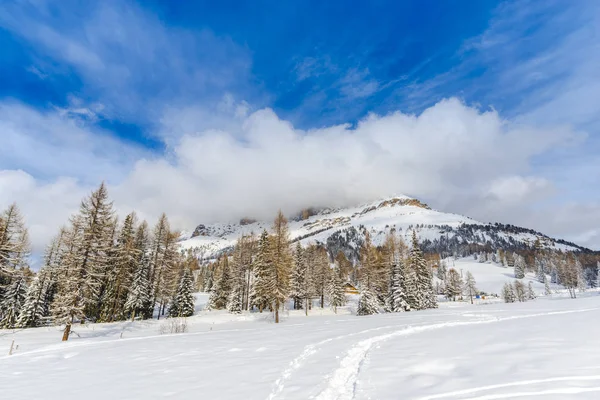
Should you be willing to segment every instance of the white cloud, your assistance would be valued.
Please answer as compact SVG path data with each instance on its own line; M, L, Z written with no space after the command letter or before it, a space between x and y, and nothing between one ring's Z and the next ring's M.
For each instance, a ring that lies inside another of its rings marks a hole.
M546 198L554 192L554 188L551 182L546 179L537 177L510 176L496 179L491 183L487 193L490 201L499 201L506 204L510 203L519 205L525 202L530 202Z
M56 234L60 226L66 224L70 215L78 208L80 200L89 191L75 180L70 178L59 178L49 183L45 183L38 181L29 174L21 170L0 170L0 209L4 209L9 204L16 202L23 214L29 230L34 251L40 253L48 243L49 239Z
M188 124L177 118L163 118L163 128L173 131L172 147L164 158L153 158L132 147L115 148L118 142L90 131L66 116L43 114L20 106L0 107L16 152L22 155L23 170L40 170L40 164L58 167L53 176L67 175L70 170L78 179L67 178L36 180L28 173L5 169L0 176L0 208L16 200L21 206L32 229L33 240L38 250L77 207L79 200L100 182L102 173L108 178L110 192L121 215L134 209L143 217L152 221L164 210L178 229L192 229L197 223L236 219L245 216L270 218L279 207L289 213L311 205L343 206L401 193L421 198L438 208L463 213L484 220L505 219L530 213L530 206L553 195L552 185L542 177L529 175L531 159L572 141L577 135L569 130L539 131L521 127L517 130L493 111L480 112L452 98L439 103L417 116L398 112L384 116L370 115L353 127L343 125L304 131L281 119L271 109L262 109L237 119L231 131L211 129L194 132L196 122L191 116ZM527 219L530 228L544 227L559 235L570 230L554 229L543 214L537 220ZM223 121L228 112L233 116L241 103L227 97L223 107ZM33 138L47 137L40 147L31 147Z
M116 181L121 180L134 161L146 155L146 151L134 146L125 144L106 132L99 130L91 130L80 117L81 113L66 112L62 110L54 110L42 112L16 102L0 102L0 132L2 132L2 146L0 146L0 169L22 169L38 178L52 179L58 176L74 177L88 182L96 182L104 179Z

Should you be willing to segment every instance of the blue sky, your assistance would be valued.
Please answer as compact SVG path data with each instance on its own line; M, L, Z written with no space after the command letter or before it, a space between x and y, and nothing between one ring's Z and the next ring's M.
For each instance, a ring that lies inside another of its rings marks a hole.
M483 219L526 225L600 249L599 135L600 123L600 4L593 0L561 1L465 1L273 2L74 1L6 0L0 6L0 125L9 144L0 151L0 204L18 200L31 221L41 244L80 199L70 200L107 179L120 209L135 208L150 219L166 209L180 227L187 229L205 219L236 217L244 212L259 213L274 207L300 207L312 202L348 203L398 192L420 197L439 208ZM47 195L58 205L56 220L48 221L41 205ZM267 188L269 180L289 195ZM241 168L248 174L240 184L236 179ZM219 208L225 202L233 212L231 216ZM243 196L226 184L244 187ZM230 199L244 197L253 192L246 202ZM383 176L372 185L373 174ZM318 177L311 180L298 171ZM305 172L307 164L319 166ZM196 202L180 200L191 196Z

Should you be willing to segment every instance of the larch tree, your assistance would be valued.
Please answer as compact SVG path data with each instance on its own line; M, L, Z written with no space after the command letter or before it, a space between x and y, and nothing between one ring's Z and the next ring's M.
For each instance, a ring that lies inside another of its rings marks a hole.
M453 268L450 268L448 271L446 284L445 291L446 296L449 300L456 301L456 297L460 295L462 291L462 287L463 283L459 273Z
M90 277L84 273L82 264L79 256L82 245L82 236L83 224L80 215L76 215L71 218L71 226L67 229L63 231L61 246L60 264L56 272L57 289L51 307L51 312L54 323L60 325L65 325L62 341L67 341L69 338L72 324L77 320L83 320L85 316L84 310L86 305L85 293L84 289L86 279Z
M30 250L30 246L28 233L17 205L13 203L5 210L0 215L0 285L8 280L12 272L19 268L26 266Z
M140 257L139 250L136 245L136 218L135 213L131 213L125 217L114 251L113 262L109 267L108 272L107 287L105 291L105 300L103 305L102 320L110 322L116 319L125 319L125 314L124 306L127 300L128 289L131 285L133 276L136 270Z
M514 292L516 299L520 302L525 302L527 299L526 287L525 286L520 280L515 280L513 284Z
M572 253L569 253L557 260L557 280L567 289L569 293L571 298L576 298L576 289L578 286L579 281L578 278L578 271L576 259Z
M78 216L80 228L75 231L82 236L78 240L78 251L73 255L77 271L81 274L83 279L81 288L85 304L85 313L87 318L94 320L100 317L102 295L105 289L107 274L107 268L113 261L110 257L114 228L114 215L113 204L109 199L106 187L103 182L98 189L82 200Z
M473 296L477 293L476 282L474 278L474 277L470 271L467 271L466 274L464 285L464 293L469 296L471 304L473 304Z
M163 213L154 227L152 239L150 247L150 283L152 287L152 293L150 303L151 311L158 305L157 314L158 320L164 314L168 301L172 298L174 289L174 276L177 273L176 268L179 264L179 255L177 241L179 234L170 230L170 226L166 215ZM149 314L152 315L150 309Z
M241 313L243 308L243 296L245 276L244 275L244 267L242 257L243 248L239 239L234 248L233 256L230 265L230 270L231 274L230 279L230 289L227 300L226 305L228 312L235 314Z
M360 272L359 277L361 288L370 292L370 293L375 295L376 288L378 285L378 278L377 274L378 266L378 258L377 249L373 246L369 232L365 230L364 235L365 237L363 245L360 251Z
M331 269L327 252L325 247L317 245L313 245L311 251L308 253L312 256L306 262L312 264L310 269L311 273L312 295L319 298L319 304L321 308L324 308L327 290L331 277Z
M274 305L275 317L275 323L279 323L279 309L284 305L289 293L289 280L292 267L292 257L290 248L288 224L286 219L280 210L275 219L273 226L273 238L272 253L273 261L272 276L273 284L272 301Z

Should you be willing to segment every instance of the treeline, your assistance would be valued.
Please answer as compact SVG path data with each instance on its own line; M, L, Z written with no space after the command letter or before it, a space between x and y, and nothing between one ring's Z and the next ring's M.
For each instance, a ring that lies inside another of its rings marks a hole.
M469 272L464 280L456 270L447 268L443 260L450 250L454 256L474 255L481 262L496 262L514 269L515 278L522 279L527 271L535 272L540 282L564 285L574 297L575 291L597 286L599 277L595 254L587 252L564 252L547 250L539 240L530 246L513 250L473 244L442 236L437 243L448 250L438 252L429 240L418 244L416 231L424 226L413 226L411 243L408 247L393 228L376 239L380 246L374 245L369 231L363 227L341 230L330 236L326 243L301 244L301 238L290 240L287 220L280 211L275 219L271 231L242 237L215 260L204 262L200 252L182 251L178 242L180 235L171 229L167 217L163 214L152 228L144 221L139 221L134 211L119 222L104 183L81 202L80 208L59 231L46 250L41 268L35 275L28 267L29 243L27 229L15 204L0 213L0 328L22 328L49 325L65 325L63 340L68 340L72 325L77 323L159 318L163 316L186 317L194 314L194 290L209 292L208 310L225 309L232 313L273 311L276 323L285 305L307 312L312 308L329 306L335 311L346 303L346 286L352 285L360 290L357 315L429 309L437 307L437 295L444 295L452 300L465 294L472 299L477 293L474 279ZM476 240L477 229L463 226L452 232L462 232L460 237ZM462 253L451 250L450 239L460 243ZM437 266L437 281L432 278Z
M235 314L245 310L268 311L275 312L275 322L279 322L279 310L289 299L294 309L307 311L313 307L324 308L326 304L335 310L346 303L345 285L353 282L360 290L357 315L368 315L384 311L395 312L418 310L438 307L433 286L432 271L420 249L414 234L411 250L394 234L389 234L382 246L377 247L372 244L369 234L365 231L365 240L359 251L359 262L351 262L341 250L333 258L325 246L313 243L304 248L299 241L290 242L286 218L280 212L275 220L271 235L265 229L259 238L251 235L240 238L230 255L223 255L214 263L202 266L198 272L197 281L200 289L210 293L207 309L225 309Z
M180 252L178 242L179 234L171 230L167 217L163 214L152 229L132 212L119 223L104 184L81 202L80 208L59 231L45 251L42 268L29 283L31 274L27 265L29 246L26 229L16 206L10 206L0 218L0 325L5 328L23 328L52 324L65 326L63 340L68 340L74 322L109 322L131 318L151 318L155 312L158 318L167 311L173 316L188 316L193 314L194 308L192 271L198 267L196 259L189 254L185 256Z

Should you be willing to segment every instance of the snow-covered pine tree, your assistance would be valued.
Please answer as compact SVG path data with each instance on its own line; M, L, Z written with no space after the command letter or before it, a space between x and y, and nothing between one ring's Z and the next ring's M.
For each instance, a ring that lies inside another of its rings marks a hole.
M406 292L405 277L405 270L402 259L398 258L392 266L390 274L390 285L387 306L390 312L402 312L411 310L408 300L408 296Z
M534 289L531 280L528 285L527 294L527 298L530 300L532 300L536 298L537 296Z
M473 296L477 294L476 282L471 272L467 270L466 275L466 277L464 285L464 293L469 296L471 304L473 304Z
M339 264L336 263L333 271L333 275L329 283L328 288L328 292L329 302L335 313L337 313L337 307L340 307L346 305L346 297L344 287L344 281L342 277L342 273Z
M148 277L149 275L149 264L146 262L142 262L137 265L131 286L128 292L126 301L124 305L124 312L131 317L131 322L135 320L136 316L141 316L142 318L146 318L150 303L151 289Z
M272 257L273 255L273 283L272 302L275 310L275 323L279 323L279 308L283 306L289 294L289 280L293 262L290 248L289 237L289 233L287 221L280 209L274 221L273 228Z
M211 289L207 306L207 310L214 310L225 309L231 292L231 276L228 257L225 254L218 262L218 269L216 270L217 274L216 280Z
M549 282L547 278L548 277L545 277L544 284L544 292L545 296L548 296L552 294L550 287Z
M27 291L24 303L17 322L16 327L23 328L41 326L46 318L49 308L48 302L49 298L48 293L54 283L52 281L52 275L50 270L52 267L46 266L37 273Z
M2 312L2 318L0 321L0 328L12 328L16 327L19 316L26 300L27 288L25 278L22 273L18 272L13 274L11 282L3 294L0 305Z
M195 304L193 293L193 281L191 273L189 269L185 268L179 283L176 294L169 310L169 317L188 317L194 315L194 302ZM240 307L241 309L241 302Z
M510 283L505 283L503 287L502 294L503 300L504 298L505 303L511 303L515 302L516 298L513 287Z
M448 271L446 283L445 292L446 296L449 300L456 301L456 297L460 295L462 288L463 283L459 273L453 268L450 268Z
M304 251L299 241L297 241L294 253L294 259L290 283L290 296L293 300L295 310L299 310L303 308L303 304L306 297L305 291L306 287L305 283L306 277L306 263L304 257Z
M210 293L214 282L214 268L213 268L209 265L205 267L204 287L203 285L202 291L206 293Z
M124 305L124 312L134 321L137 316L144 318L152 318L152 308L151 304L152 288L150 281L150 268L148 226L144 220L136 230L135 237L135 253L137 257L135 261L135 269L133 272L132 282L127 294L127 298Z
M437 276L441 281L445 281L446 279L447 269L446 262L443 260L442 260L439 265L437 271Z
M250 300L251 305L258 308L260 312L267 308L271 309L271 295L274 286L273 277L271 271L273 268L272 239L265 229L259 239L257 254L254 263L254 280L251 291Z
M367 288L364 288L361 292L357 307L357 315L361 316L366 315L379 314L379 302L376 296Z
M536 271L536 277L539 282L543 283L545 280L545 269L544 262L540 256L535 257Z
M514 258L514 272L515 278L520 279L524 278L525 274L525 261L523 257L515 253Z
M235 314L240 314L242 311L242 295L243 295L242 291L243 287L240 285L234 285L229 295L227 304L227 308L228 312Z
M597 261L596 268L596 282L595 287L600 287L600 261Z
M408 261L408 258L401 263L404 274L404 287L403 289L406 296L406 300L411 311L419 309L420 301L418 294L417 276L416 272Z
M432 274L431 269L428 265L419 246L417 239L416 233L413 229L412 238L412 247L410 252L409 263L412 269L416 271L417 281L417 293L416 293L418 301L417 309L422 309L437 308L437 299L433 287Z
M596 272L597 274L596 268L585 268L583 273L584 279L586 283L589 288L596 288L597 286L597 279Z

